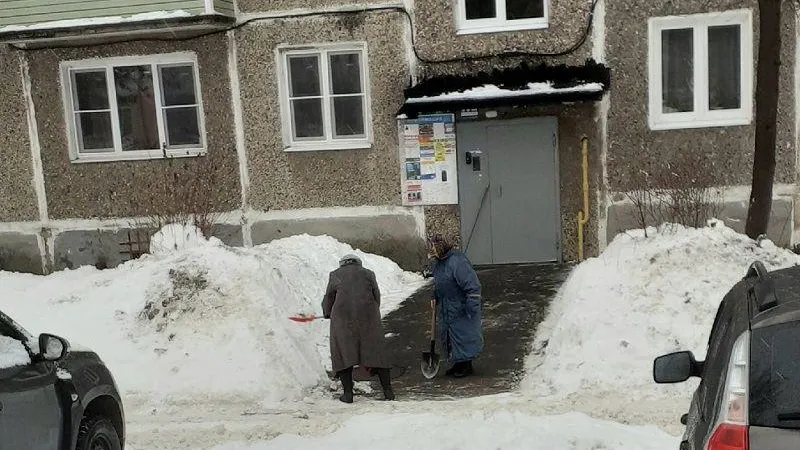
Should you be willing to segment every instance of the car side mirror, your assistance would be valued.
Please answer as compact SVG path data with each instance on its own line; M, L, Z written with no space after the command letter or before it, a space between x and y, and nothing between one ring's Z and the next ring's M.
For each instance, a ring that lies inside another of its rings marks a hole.
M44 360L49 361L57 361L61 360L67 356L70 350L70 346L67 340L61 337L50 334L41 334L39 337L39 346L40 352Z
M656 383L678 383L686 381L691 377L700 376L702 371L703 363L696 361L692 352L688 351L682 351L660 356L654 360L653 369L653 378Z

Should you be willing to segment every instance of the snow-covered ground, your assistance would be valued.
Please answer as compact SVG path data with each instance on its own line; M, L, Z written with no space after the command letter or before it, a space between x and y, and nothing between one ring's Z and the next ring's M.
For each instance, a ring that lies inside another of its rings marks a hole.
M773 268L798 264L800 257L764 241L761 246L716 221L702 230L673 227L618 236L600 257L580 263L559 292L527 358L527 375L516 393L454 401L404 401L380 402L357 398L355 406L342 404L326 391L327 325L323 320L301 325L285 319L298 312L317 313L329 270L335 269L339 257L353 249L330 238L298 236L250 249L229 248L215 241L208 243L179 228L170 232L189 238L158 237L158 253L111 270L79 269L41 277L0 272L0 308L34 332L54 332L99 351L117 377L128 407L129 449L195 449L238 450L340 448L377 445L387 449L435 445L449 449L676 449L682 429L677 418L686 411L694 382L679 386L656 386L651 379L652 358L666 352L687 348L703 358L709 328L720 299L756 258ZM359 253L376 273L384 295L383 313L391 310L424 282L419 276L404 272L385 258Z
M655 427L633 427L589 418L585 414L573 413L550 416L536 416L526 413L502 411L488 413L479 409L451 413L447 415L431 412L409 413L375 413L358 416L346 422L329 435L311 437L285 434L273 440L261 443L232 443L220 446L215 450L319 450L365 448L380 448L386 450L405 450L415 448L438 448L466 450L509 449L551 450L556 449L585 450L609 449L624 450L662 450L677 446L676 440Z

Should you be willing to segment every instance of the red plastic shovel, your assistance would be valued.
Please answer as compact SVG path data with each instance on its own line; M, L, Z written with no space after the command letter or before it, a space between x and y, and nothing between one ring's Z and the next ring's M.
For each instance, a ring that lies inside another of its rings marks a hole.
M296 322L305 323L311 322L318 319L322 319L325 317L321 316L310 316L301 314L301 315L289 317L289 319Z

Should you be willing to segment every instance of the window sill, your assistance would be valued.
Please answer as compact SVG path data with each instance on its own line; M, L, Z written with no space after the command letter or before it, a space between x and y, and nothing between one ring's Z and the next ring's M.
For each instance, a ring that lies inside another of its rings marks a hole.
M744 126L752 124L752 117L738 117L719 119L686 118L686 119L670 121L654 119L649 121L650 130L657 131L709 128L720 127Z
M367 141L352 141L350 142L326 142L304 143L299 143L291 144L284 148L284 152L290 153L303 152L331 151L352 150L370 150L372 147L372 143Z
M515 25L501 25L479 26L460 26L455 33L460 36L463 35L486 34L507 32L537 30L546 29L550 26L546 20L541 22Z
M70 162L74 164L111 162L154 160L165 159L163 151L139 151L139 152L104 154L92 154L73 156L70 157ZM173 158L188 158L202 156L206 155L207 149L175 149L166 151L166 159Z

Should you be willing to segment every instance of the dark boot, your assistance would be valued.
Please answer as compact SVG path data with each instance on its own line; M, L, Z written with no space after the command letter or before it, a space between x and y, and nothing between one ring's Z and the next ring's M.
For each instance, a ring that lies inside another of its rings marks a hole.
M460 368L453 372L453 376L456 378L462 378L473 374L474 372L472 364L472 361L466 361L461 364Z
M353 392L354 384L352 376L353 367L337 372L342 384L343 389L343 393L340 397L340 401L347 403L353 403Z
M446 371L445 370L445 375L448 376L454 376L456 372L457 373L463 370L464 363L462 362L457 362L459 363L454 363L452 367Z
M382 368L377 370L379 378L381 384L385 399L390 401L395 400L395 395L392 388L391 384L390 375L390 368Z

